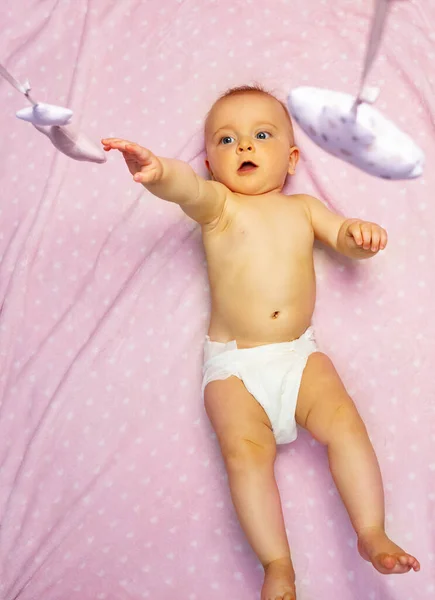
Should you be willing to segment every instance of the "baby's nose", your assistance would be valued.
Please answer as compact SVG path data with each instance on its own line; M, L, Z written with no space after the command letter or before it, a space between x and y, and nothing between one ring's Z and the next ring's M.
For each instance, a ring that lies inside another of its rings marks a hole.
M239 143L239 148L238 146L239 151L252 151L253 149L253 145L251 141L249 140L241 140Z

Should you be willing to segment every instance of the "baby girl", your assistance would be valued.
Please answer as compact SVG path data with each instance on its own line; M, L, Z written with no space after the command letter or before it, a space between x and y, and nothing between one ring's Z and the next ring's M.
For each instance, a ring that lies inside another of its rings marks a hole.
M320 200L305 194L284 195L282 191L288 175L294 175L299 157L287 108L271 94L258 87L233 88L215 102L205 121L206 164L212 180L200 178L187 163L155 156L150 150L119 138L102 139L104 149L121 151L134 180L162 199L179 204L183 212L200 224L208 266L212 308L209 328L205 343L202 387L206 412L216 433L228 475L232 499L243 531L266 572L260 600L296 600L295 577L274 470L277 445L295 441L298 425L308 430L317 441L327 446L330 469L357 536L359 554L383 574L419 571L419 561L390 540L385 531L384 494L378 462L361 417L328 356L318 350L311 325L316 289L312 247L315 239L352 259L372 258L387 245L387 232L377 224L357 219L346 219L328 210Z

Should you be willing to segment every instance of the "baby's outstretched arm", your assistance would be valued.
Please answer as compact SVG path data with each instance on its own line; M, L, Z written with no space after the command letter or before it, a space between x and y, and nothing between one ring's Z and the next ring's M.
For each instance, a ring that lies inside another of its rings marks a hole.
M148 149L131 142L117 138L106 138L101 140L105 151L116 149L122 153L128 168L135 181L142 184L154 195L165 200L179 204L185 213L193 219L202 224L211 222L219 217L224 208L226 196L226 187L216 182L205 180L197 175L188 164L180 160L157 157Z
M386 247L387 243L387 232L379 225L359 219L347 219L331 211L319 200L311 196L303 195L302 197L307 207L315 237L335 250L350 258L357 259L370 258Z

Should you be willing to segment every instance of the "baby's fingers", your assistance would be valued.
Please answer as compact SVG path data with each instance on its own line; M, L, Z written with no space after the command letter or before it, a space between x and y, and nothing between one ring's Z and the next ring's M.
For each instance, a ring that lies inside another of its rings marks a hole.
M380 229L378 228L373 228L371 232L371 251L376 253L379 249L380 239Z
M124 146L131 143L130 141L124 140L120 138L105 138L101 140L102 145L103 145L105 150L116 149L121 150L126 147Z
M116 142L123 142L121 141L127 142L127 140L123 140L122 138L104 138L100 140L103 145L109 145Z
M365 251L377 252L384 249L387 243L387 232L381 227L375 224L368 222L355 221L348 226L347 235L352 237L357 246L362 247Z
M116 149L122 152L124 157L127 162L131 162L133 160L144 166L148 164L152 155L152 153L147 149L142 147L136 143L121 139L115 138L107 138L101 140L105 150L108 151L112 149Z
M380 241L380 248L383 250L386 246L388 241L388 237L387 233L385 229L381 228Z
M127 140L116 138L107 138L101 140L104 147L109 150L112 149L116 149L125 152L136 154L140 153L140 151L145 149L133 142Z
M387 232L381 227L377 225L372 225L371 236L372 240L371 243L371 252L377 252L385 248L387 244Z
M350 224L347 231L347 235L351 236L354 240L357 245L361 246L363 242L363 239L360 224L359 222L355 222Z
M372 239L372 233L373 235L371 224L367 223L364 223L361 225L361 229L363 241L363 247L365 250L369 250L371 245Z
M126 160L133 159L140 164L144 166L148 165L150 162L150 160L153 155L151 151L134 143L127 142L123 151L124 157Z

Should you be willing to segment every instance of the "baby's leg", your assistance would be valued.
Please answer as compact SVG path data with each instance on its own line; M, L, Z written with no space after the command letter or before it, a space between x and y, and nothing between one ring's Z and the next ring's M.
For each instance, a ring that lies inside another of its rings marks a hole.
M313 437L321 443L327 445L331 472L358 537L358 545L361 555L372 563L382 573L404 573L412 569L419 570L420 566L417 560L391 541L385 533L384 512L384 495L381 474L376 456L365 427L352 400L347 393L330 359L321 352L310 355L303 376L299 393L296 414L297 423L309 430Z
M242 528L251 546L265 568L265 579L260 600L295 600L295 578L285 528L280 498L274 475L274 465L276 454L276 444L269 420L264 410L247 390L241 380L233 376L225 380L213 381L207 385L204 395L205 407L218 439L228 475L232 499Z

